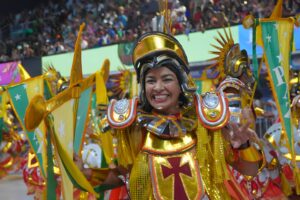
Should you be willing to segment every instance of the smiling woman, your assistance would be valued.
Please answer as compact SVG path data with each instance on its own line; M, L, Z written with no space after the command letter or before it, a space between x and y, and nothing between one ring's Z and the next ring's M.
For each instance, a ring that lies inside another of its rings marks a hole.
M133 50L133 62L140 87L140 96L132 99L112 100L107 110L107 122L111 129L113 139L107 141L102 137L102 143L113 143L111 153L108 153L109 149L103 149L106 153L107 161L110 165L115 177L123 177L119 179L114 179L109 175L102 185L120 185L120 182L126 185L131 199L178 199L182 200L189 199L248 199L247 195L243 193L228 172L228 165L236 167L247 175L255 175L263 159L260 153L249 144L248 140L253 131L249 128L249 124L240 125L232 123L226 127L230 115L226 99L222 92L211 92L201 95L196 93L196 88L189 74L188 60L180 43L173 37L167 34L159 32L151 32L143 35L139 38ZM251 161L242 156L251 153Z
M162 67L150 70L147 74L145 79L145 83L146 99L148 100L154 111L165 114L175 114L180 112L178 99L181 92L177 78L175 74L167 67Z

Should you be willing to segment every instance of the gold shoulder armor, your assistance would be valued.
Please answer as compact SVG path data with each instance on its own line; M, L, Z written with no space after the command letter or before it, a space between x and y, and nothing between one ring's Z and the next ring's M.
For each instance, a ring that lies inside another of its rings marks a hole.
M196 108L197 118L198 116L199 121L204 127L208 129L213 130L219 129L226 125L227 122L230 116L230 114L227 100L222 92L214 93L216 92L209 92L200 95L195 93L194 100Z
M107 118L109 125L113 128L121 129L129 126L135 121L137 112L137 105L138 101L137 97L132 98L134 99L127 100L129 99L115 100L116 99L111 100L110 105L109 103L107 114Z

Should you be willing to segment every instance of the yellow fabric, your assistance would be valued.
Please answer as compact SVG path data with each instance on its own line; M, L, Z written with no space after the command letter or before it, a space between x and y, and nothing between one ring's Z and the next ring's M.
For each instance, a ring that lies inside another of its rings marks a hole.
M107 94L107 92L105 84L101 71L97 71L96 74L96 99L97 105L106 104L108 103Z
M91 193L98 197L98 195L94 190L92 186L85 177L75 164L73 161L72 157L69 156L67 151L62 145L59 138L58 133L55 132L55 134L52 134L52 138L54 141L55 148L57 148L57 152L62 159L66 165L66 167L71 174L72 172L72 176L79 185L86 190Z
M274 20L278 19L282 17L282 6L283 0L278 0L269 19L273 19ZM261 27L259 24L256 29L256 39L257 45L262 46L263 46L262 33ZM279 41L281 41L280 39Z
M57 138L62 146L65 150L68 157L72 158L73 156L73 137L74 129L73 124L74 126L73 107L73 101L75 100L70 100L52 112L52 114L55 120L54 121L54 126L55 132L57 135L56 139ZM73 199L73 185L70 179L69 178L65 168L61 163L60 166L62 181L62 190L63 196L65 200L69 200ZM60 158L61 160L61 157L57 157Z
M105 133L100 133L99 135L101 142L101 148L104 149L104 154L106 161L106 163L110 163L112 161L113 157L113 137L111 133L111 131L109 131Z
M210 199L215 200L231 199L231 198L227 191L223 182L229 179L229 177L226 165L225 157L225 153L224 151L225 147L222 135L220 130L211 132L199 124L196 131L197 139L197 157L199 164L200 168L200 172L205 186L206 191Z
M21 79L21 81L31 78L27 71L25 70L23 66L19 63L18 66L19 72Z
M299 169L296 165L293 170L294 178L295 182L295 186L296 194L299 195L300 195L300 174Z
M270 17L270 19L274 19L281 18L282 14L282 6L283 0L278 0L274 8Z
M283 192L286 196L288 196L292 194L292 190L290 184L287 179L285 175L283 175L285 174L281 172L280 174L281 184L281 188Z
M82 80L83 77L82 72L82 67L81 50L81 38L82 32L85 26L85 23L82 23L80 26L80 30L79 30L75 45L74 52L73 60L70 77L70 86L77 83L78 81Z
M262 116L263 115L265 111L261 108L257 107L255 107L254 111L255 109L255 114L258 116Z
M140 148L142 136L139 126L134 126L121 130L117 130L117 135L116 135L118 142L118 161L120 165L122 165L126 167L133 164L136 156L138 153Z
M214 87L213 84L213 80L209 79L205 79L207 80L202 80L201 86L202 86L201 92L203 93L210 92L213 87Z
M258 162L262 160L263 159L261 154L259 153L255 147L251 146L245 149L239 150L239 155L242 160L249 162Z
M102 76L105 83L106 83L109 77L110 66L110 62L109 59L105 59L103 62L103 63L101 67L100 72Z
M286 18L288 19L282 19L277 21L278 27L277 32L278 30L278 41L285 41L279 45L281 57L282 57L281 66L282 66L284 70L284 74L285 80L289 80L289 73L290 67L289 63L290 59L291 47L290 45L292 40L293 40L294 22L295 21L291 18Z
M153 200L152 193L151 182L148 163L148 158L147 154L143 153L139 153L135 160L135 162L131 171L129 184L130 186L130 196L132 200L148 200L150 196Z
M2 97L1 107L0 111L1 109L0 115L1 113L0 117L3 117L3 120L6 121L8 120L7 114L6 109L7 111L7 103L9 102L8 93L7 91L4 91L0 94Z

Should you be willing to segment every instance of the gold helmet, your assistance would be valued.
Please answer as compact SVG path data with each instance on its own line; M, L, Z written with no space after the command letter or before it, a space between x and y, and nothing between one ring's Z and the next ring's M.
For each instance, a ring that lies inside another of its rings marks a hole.
M137 73L138 81L140 81L140 75L141 69L144 63L156 62L160 61L158 56L163 55L168 56L177 60L180 64L185 73L189 74L188 60L183 48L176 38L172 36L165 33L159 32L151 32L143 35L138 39L135 46L133 50L133 61L134 67Z
M137 77L137 82L141 83L144 77L144 73L148 70L152 68L164 66L167 66L175 73L179 79L181 83L182 90L185 92L195 92L196 88L189 73L188 59L183 48L179 42L176 38L168 34L160 32L150 32L142 35L137 41L133 50L133 54L132 58Z

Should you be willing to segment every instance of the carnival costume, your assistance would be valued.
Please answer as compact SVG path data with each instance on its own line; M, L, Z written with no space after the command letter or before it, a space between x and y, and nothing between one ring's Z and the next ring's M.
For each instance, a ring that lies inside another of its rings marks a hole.
M217 62L212 66L215 67L219 74L217 82L218 86L217 90L222 91L227 96L229 103L230 117L230 121L241 124L247 123L244 120L255 122L255 117L254 110L251 105L251 99L253 96L252 90L255 80L250 69L248 56L246 50L240 50L240 45L236 43L235 44L229 27L229 34L224 28L224 36L218 31L219 38L215 38L219 45L220 46L212 45L217 51L210 52L218 56L212 59ZM265 162L260 168L257 176L246 176L240 173L234 168L230 167L231 174L235 177L235 179L247 196L251 199L258 199L262 198L269 199L280 199L285 198L281 190L273 180L268 169L264 168L266 164ZM252 142L256 149L264 152L265 159L270 161L269 157L273 157L270 153L270 148L264 147L257 137L257 140ZM247 119L242 119L242 110L248 107L253 110L253 115L249 115ZM247 159L253 160L250 155L244 154L247 155ZM255 151L253 146L247 150ZM253 129L255 125L254 123L250 125ZM236 155L236 152L232 153ZM276 177L278 177L278 173Z
M267 131L264 136L265 140L267 141L269 146L270 146L275 150L276 154L276 159L272 159L272 167L280 170L282 182L281 184L286 194L291 195L293 192L292 188L295 188L297 194L297 182L295 181L296 177L294 170L293 172L292 155L287 146L286 139L282 133L282 126L280 122L279 122L272 125ZM298 76L290 80L290 97L292 102L291 105L291 112L293 128L293 136L296 165L300 166L300 156L299 158L300 152L300 128L299 123L300 117L299 112L300 114L300 83L299 79L300 73L294 73Z
M117 160L118 165L123 166L130 169L128 184L131 199L233 199L243 199L247 198L240 190L236 183L228 173L226 158L231 156L225 153L225 141L220 130L228 122L230 115L227 101L222 92L210 92L202 95L196 94L194 85L189 74L188 62L183 48L174 37L160 32L151 32L143 35L137 42L133 52L133 61L138 80L141 85L140 98L135 97L129 100L123 99L118 101L112 100L108 108L107 117L107 122L112 129L114 154L112 160ZM173 115L163 115L153 112L145 96L144 76L149 69L165 66L175 73L181 87L182 93L179 99L182 105L180 113ZM256 158L254 162L261 163L263 159L259 152L255 151ZM245 158L241 157L230 159L233 163Z

